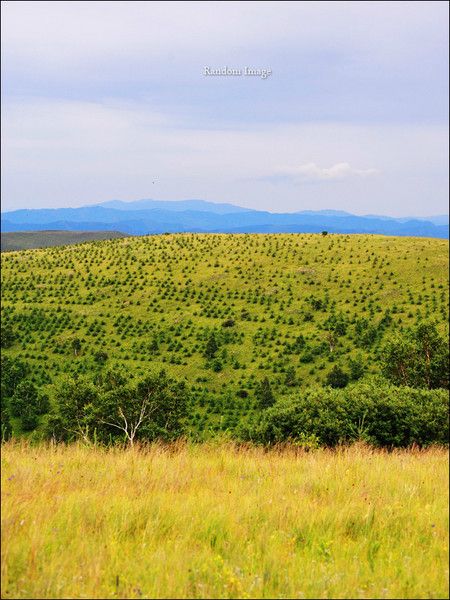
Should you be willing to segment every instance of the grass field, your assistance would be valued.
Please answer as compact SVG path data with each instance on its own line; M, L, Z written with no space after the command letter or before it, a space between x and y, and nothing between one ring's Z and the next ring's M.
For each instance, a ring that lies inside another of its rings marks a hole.
M238 448L225 443L164 447L155 445L143 450L98 449L79 446L30 446L22 442L9 442L2 449L2 598L411 598L448 598L448 453L444 450L381 452L358 446L336 451L319 450L308 453Z

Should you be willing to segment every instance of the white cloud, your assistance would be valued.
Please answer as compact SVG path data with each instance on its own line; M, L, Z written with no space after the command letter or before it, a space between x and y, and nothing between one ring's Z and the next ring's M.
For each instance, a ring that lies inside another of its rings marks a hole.
M328 168L320 167L315 162L311 162L293 167L282 167L278 169L275 174L289 176L296 179L311 181L321 181L346 179L352 177L364 177L380 173L377 169L372 168L366 169L360 169L354 168L347 162L343 162L337 163Z

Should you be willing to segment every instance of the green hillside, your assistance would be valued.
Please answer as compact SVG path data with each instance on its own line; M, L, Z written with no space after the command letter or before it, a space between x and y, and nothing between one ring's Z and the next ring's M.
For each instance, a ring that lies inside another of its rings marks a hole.
M252 410L256 386L267 376L277 399L315 383L323 384L335 364L352 378L380 371L380 348L389 333L414 325L422 319L435 320L443 333L446 329L448 310L448 244L445 240L357 235L223 235L180 234L109 240L79 245L2 254L2 329L6 331L5 356L19 357L30 364L35 382L46 386L65 373L99 373L109 365L123 364L130 375L163 368L178 379L185 379L194 396L190 419L198 430L234 427L244 413Z
M51 247L73 244L92 241L113 239L121 237L125 237L128 235L115 231L68 231L47 230L43 231L1 232L1 252Z

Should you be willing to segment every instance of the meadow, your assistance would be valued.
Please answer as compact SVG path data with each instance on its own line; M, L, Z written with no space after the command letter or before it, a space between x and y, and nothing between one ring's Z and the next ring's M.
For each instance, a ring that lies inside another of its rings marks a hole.
M235 428L254 411L257 386L267 377L275 400L297 394L308 385L327 385L331 370L337 367L348 381L382 373L382 346L392 333L401 333L425 320L434 320L442 336L447 332L448 306L448 245L446 240L359 235L278 234L274 235L180 234L127 238L44 249L2 253L2 355L26 364L26 377L53 400L55 383L65 376L101 377L104 370L123 367L130 377L142 377L150 370L166 370L170 376L186 383L191 394L187 428L201 440ZM20 434L22 422L13 416L13 429Z
M382 451L363 446L306 452L286 448L267 452L260 448L222 443L153 445L132 449L85 447L81 445L31 445L17 441L4 443L2 450L2 598L448 598L448 453L443 449Z

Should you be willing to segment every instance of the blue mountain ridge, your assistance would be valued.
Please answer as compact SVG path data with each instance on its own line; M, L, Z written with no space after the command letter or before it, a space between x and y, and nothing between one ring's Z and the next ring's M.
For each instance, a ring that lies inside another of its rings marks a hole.
M131 202L113 201L77 208L27 209L5 212L1 215L1 232L19 231L58 230L118 230L133 235L184 232L261 233L315 233L326 230L332 233L356 233L445 238L449 237L448 215L445 223L445 216L401 218L367 215L361 216L342 211L329 210L288 213L278 213L244 208L230 204L220 204L199 200L166 201L144 200Z

